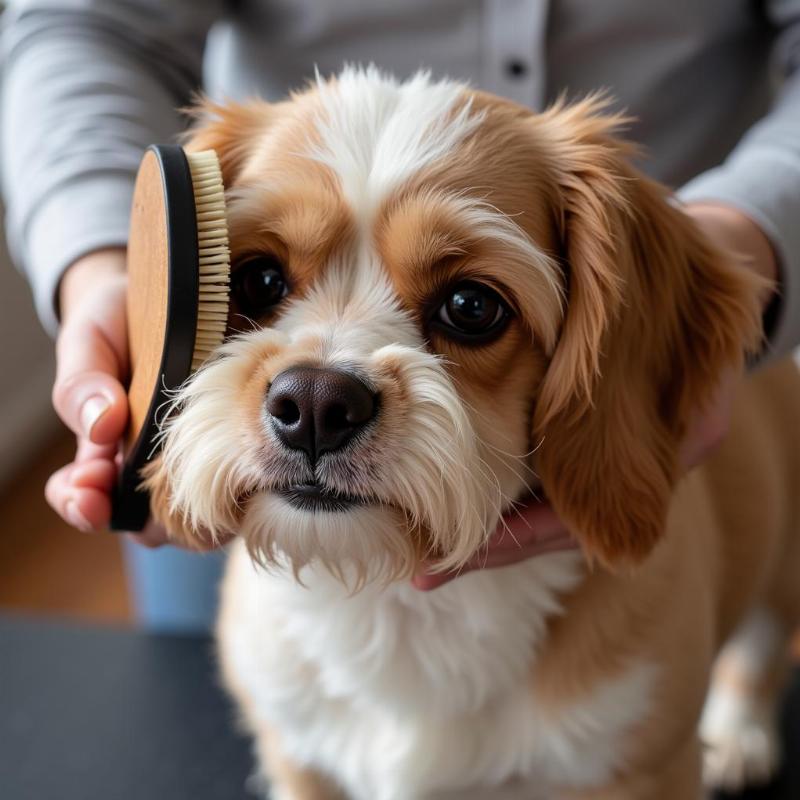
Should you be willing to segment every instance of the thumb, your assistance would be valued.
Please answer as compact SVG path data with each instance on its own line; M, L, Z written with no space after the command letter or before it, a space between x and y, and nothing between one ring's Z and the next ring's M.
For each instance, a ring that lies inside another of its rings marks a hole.
M119 381L109 374L95 370L88 369L77 371L56 381L53 391L53 403L57 412L66 425L78 435L96 444L110 444L117 441L122 435L127 422L128 411L126 394Z
M121 381L127 354L124 311L124 284L117 287L111 286L68 317L60 332L57 343L57 372L53 392L53 405L64 423L78 435L98 444L115 443L121 436L127 423L128 409L127 397ZM117 314L109 313L114 308L118 309Z
M571 535L564 523L549 503L531 498L525 503L506 515L490 540L490 547L518 547L540 543L549 543L557 539L570 539Z

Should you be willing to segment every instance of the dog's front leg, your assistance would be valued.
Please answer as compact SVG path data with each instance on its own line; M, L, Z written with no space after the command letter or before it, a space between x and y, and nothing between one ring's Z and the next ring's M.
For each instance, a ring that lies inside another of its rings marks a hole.
M255 746L260 768L267 780L270 800L347 800L347 796L327 778L315 770L300 766L287 757L281 748L279 738L275 732L259 724L255 737Z

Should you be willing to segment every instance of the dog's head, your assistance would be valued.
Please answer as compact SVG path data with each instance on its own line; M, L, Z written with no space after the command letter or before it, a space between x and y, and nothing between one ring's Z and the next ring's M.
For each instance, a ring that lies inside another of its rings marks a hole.
M754 283L712 248L662 189L629 166L627 148L612 136L619 121L596 99L536 114L504 100L420 75L401 85L372 71L352 70L281 103L208 108L190 146L215 149L221 157L228 194L233 263L231 324L242 331L184 386L165 431L163 455L149 471L155 511L175 535L190 540L201 530L239 532L262 563L284 558L297 568L315 559L339 574L398 576L409 572L423 555L439 557L443 569L459 567L484 544L504 511L539 484L587 552L610 565L639 560L651 550L662 531L670 492L678 475L677 450L691 411L707 401L719 375L758 340L758 305Z

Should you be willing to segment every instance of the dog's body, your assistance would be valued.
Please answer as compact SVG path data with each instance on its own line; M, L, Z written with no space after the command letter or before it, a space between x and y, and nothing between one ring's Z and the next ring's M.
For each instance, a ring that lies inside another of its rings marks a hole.
M747 615L763 630L732 650L706 710L705 733L710 770L715 754L733 774L712 776L727 783L749 764L751 780L775 766L774 707L786 637L800 617L800 425L800 380L794 363L784 363L751 376L740 395L729 436L709 463L692 471L676 488L666 537L646 562L628 575L586 570L574 554L553 554L501 570L469 574L429 595L405 585L366 589L353 597L328 575L307 571L304 589L290 577L269 576L254 568L241 542L234 547L225 581L218 635L226 680L257 737L264 762L281 774L281 762L311 765L346 789L346 797L397 800L401 798L664 798L697 798L700 751L696 730L715 652ZM292 800L325 800L339 796L314 784L285 793ZM304 787L308 778L297 775L289 784Z
M223 668L278 800L431 800L435 798L696 799L702 794L698 724L714 655L731 633L702 723L707 781L729 786L770 772L777 756L772 714L787 633L800 616L798 505L800 501L800 378L789 362L755 374L740 393L730 436L712 460L681 478L678 449L695 410L710 400L722 371L736 367L758 337L758 284L709 245L663 190L634 172L595 102L535 115L508 102L420 76L403 85L368 71L351 71L282 105L227 108L196 134L193 146L218 149L229 188L237 299L255 323L187 384L166 429L163 455L148 476L157 513L175 535L194 542L203 530L242 534L231 554L218 630ZM551 554L502 569L468 573L431 594L415 591L407 579L422 557L437 556L443 568L456 568L481 549L503 513L539 479L549 498L582 543L582 553Z

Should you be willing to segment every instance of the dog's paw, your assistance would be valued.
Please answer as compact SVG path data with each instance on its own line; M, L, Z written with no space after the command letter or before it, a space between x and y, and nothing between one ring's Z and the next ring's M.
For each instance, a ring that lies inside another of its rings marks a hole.
M776 772L780 758L780 746L778 734L771 716L767 714L745 714L739 719L731 722L723 729L702 731L704 749L703 758L703 777L706 788L736 793L748 786L757 786L768 782Z

